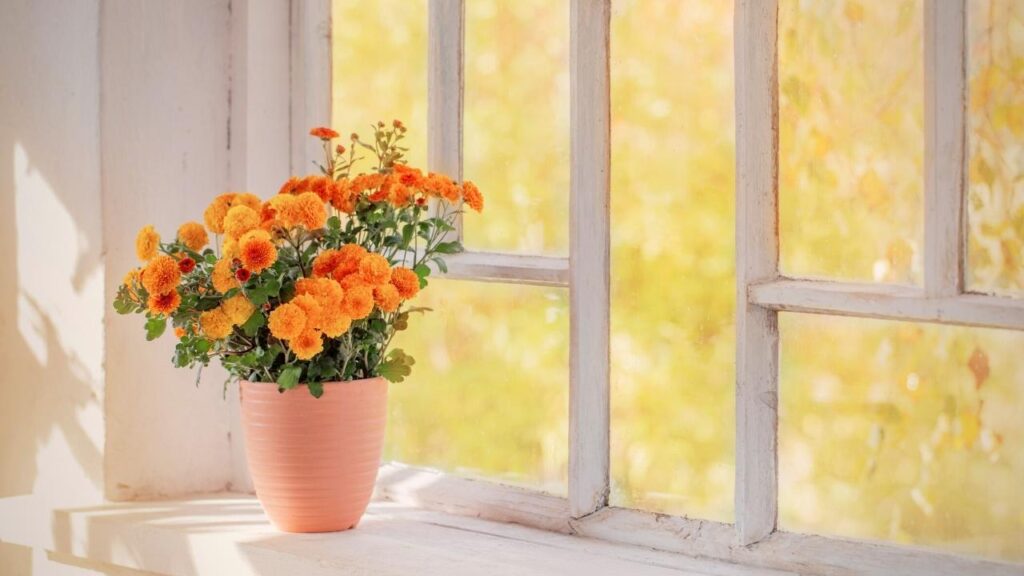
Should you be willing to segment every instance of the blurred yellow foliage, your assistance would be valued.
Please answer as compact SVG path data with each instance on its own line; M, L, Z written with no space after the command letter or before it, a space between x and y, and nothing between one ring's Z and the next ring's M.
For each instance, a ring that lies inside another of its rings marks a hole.
M734 164L732 2L716 0L614 0L612 18L612 503L729 522L733 519L734 429ZM1011 332L783 314L780 462L781 522L786 529L929 545L1001 558L1024 559L1024 337ZM920 282L924 139L921 0L780 0L781 262L786 273L868 281ZM435 280L446 288L422 293L420 303L436 309L402 335L401 345L418 359L412 378L392 388L388 458L565 493L567 459L567 295L564 290ZM568 1L466 0L466 176L481 182L489 212L466 229L469 247L565 254L568 225ZM972 90L971 247L972 285L981 289L1019 290L1023 285L1019 251L1024 232L1020 133L1015 130L1024 74L1020 2L971 1ZM406 114L412 136L424 136L426 0L335 0L335 128ZM981 111L1006 123L992 142L977 134ZM978 81L978 58L995 63L1000 73ZM360 92L340 91L348 77L379 88ZM979 44L990 32L1000 40L990 59Z

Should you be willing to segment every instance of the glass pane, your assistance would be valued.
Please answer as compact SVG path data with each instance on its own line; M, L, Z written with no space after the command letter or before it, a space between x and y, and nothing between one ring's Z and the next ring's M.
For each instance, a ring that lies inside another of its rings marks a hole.
M486 196L487 219L467 218L464 223L465 243L469 249L560 254L568 253L569 143L569 3L565 0L467 0L465 7L464 177L476 183Z
M780 320L782 340L780 443L780 521L783 529L933 546L944 550L1024 561L1024 372L1024 333L972 328L832 317L783 314Z
M430 307L433 311L411 317L409 330L400 334L395 343L417 359L410 378L390 386L390 407L385 458L415 465L434 467L466 476L489 478L566 494L568 446L568 306L566 289L432 279L429 287L417 297L416 305Z
M410 149L408 160L411 165L426 167L427 147L427 0L376 0L372 2L353 0L332 0L332 127L342 133L341 143L348 147L348 134L354 132L372 140L371 124L380 121L389 122L399 118L409 129L405 142Z
M796 276L823 276L862 281L918 283L921 275L923 168L923 81L922 8L920 0L866 1L846 0L782 1L779 8L780 190L781 264L784 274Z
M613 504L725 521L733 518L734 432L734 157L732 3L691 0L614 1L612 21L612 225L612 393L611 464Z
M987 0L969 2L970 81L969 88L970 155L969 180L969 264L968 285L971 290L1022 294L1024 290L1024 4L1018 0Z

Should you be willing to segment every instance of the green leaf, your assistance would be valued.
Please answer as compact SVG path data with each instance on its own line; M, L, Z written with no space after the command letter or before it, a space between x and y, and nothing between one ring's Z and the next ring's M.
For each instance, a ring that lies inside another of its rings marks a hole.
M260 310L256 310L248 319L247 321L243 323L241 327L246 336L254 337L258 330L266 324L266 318Z
M411 224L407 224L403 227L402 234L402 248L408 248L413 238L415 230L415 226Z
M194 346L196 350L199 354L206 354L211 349L213 344L210 340L203 338L196 339Z
M421 279L423 279L429 276L431 272L430 268L425 264L422 263L415 266L414 271Z
M256 307L260 307L268 301L269 296L266 292L261 289L257 288L249 291L248 295L251 303Z
M146 335L146 339L150 341L154 340L162 335L166 328L166 318L159 316L153 316L148 319L145 325Z
M339 217L335 216L331 216L327 221L327 225L330 230L337 231L341 229L341 221Z
M389 353L384 361L379 364L377 371L379 375L391 382L396 383L403 382L405 378L411 374L411 368L415 363L414 357L407 355L402 349L394 349Z
M408 328L408 324L409 312L402 312L395 317L393 321L393 327L395 331L403 331Z
M117 313L122 314L128 314L134 311L135 307L134 303L127 299L117 298L114 302L114 308Z
M220 305L221 300L217 297L213 297L209 298L201 298L196 305L196 309L199 311L207 311L216 308Z
M447 273L448 269L447 265L441 257L435 257L431 259L437 266L439 270L443 273Z
M321 382L311 382L308 384L308 388L311 395L316 398L320 398L324 392L323 383Z
M463 250L461 243L458 241L452 241L450 242L444 242L440 243L435 247L434 251L443 254L456 254L462 252Z
M289 366L283 369L277 381L280 392L294 388L297 385L303 369L299 366Z
M283 353L283 347L279 344L274 344L268 347L260 359L261 365L268 368L272 366L280 354Z

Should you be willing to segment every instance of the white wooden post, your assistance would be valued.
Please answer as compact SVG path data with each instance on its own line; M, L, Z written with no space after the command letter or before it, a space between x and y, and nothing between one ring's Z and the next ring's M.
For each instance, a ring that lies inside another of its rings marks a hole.
M291 116L291 172L300 176L315 172L314 160L322 163L323 150L320 141L309 136L309 130L316 126L329 126L331 119L331 89L332 83L331 60L331 0L294 0L292 4L291 25L291 73L292 93Z
M924 11L925 57L925 125L926 137L925 178L924 285L927 296L951 296L963 291L965 251L965 185L967 145L966 112L967 89L966 78L966 0L927 0Z
M772 533L776 528L777 507L778 345L777 312L750 303L747 289L755 282L770 280L778 276L778 218L777 213L778 153L777 44L777 0L738 0L735 7L735 88L737 164L736 205L737 286L736 453L735 511L737 534L742 544L757 542Z
M571 60L570 64L571 90L570 307L570 420L569 495L571 514L577 518L594 512L607 505L609 488L609 347L610 280L609 207L610 137L609 46L610 1L606 0L573 0L571 4Z
M457 180L462 181L463 88L464 16L464 0L429 0L428 29L428 166L430 170L448 175ZM456 231L449 235L453 239L462 239L462 219L460 213L455 219Z

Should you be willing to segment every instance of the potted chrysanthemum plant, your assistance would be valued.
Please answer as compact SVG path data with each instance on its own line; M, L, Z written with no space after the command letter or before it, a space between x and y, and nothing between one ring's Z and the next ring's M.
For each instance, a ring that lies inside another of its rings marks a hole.
M378 122L368 142L353 133L349 147L334 143L339 134L328 128L314 128L310 134L323 142L324 158L319 174L287 180L276 195L264 201L250 192L217 195L203 214L203 220L182 224L173 240L164 242L151 225L142 228L136 239L136 252L143 265L130 271L115 296L114 307L121 314L144 314L146 339L160 338L170 324L177 339L173 365L200 370L216 358L240 388L248 461L258 496L272 521L282 530L305 532L344 530L355 526L368 505L380 460L386 411L387 381L400 382L410 374L413 358L390 345L396 333L407 328L410 314L426 310L409 304L427 284L432 267L445 271L444 256L462 251L458 239L452 239L453 221L464 205L481 212L483 197L471 182L458 183L444 175L424 172L405 164L404 126L397 120L390 126ZM362 156L375 165L368 173L354 172Z

